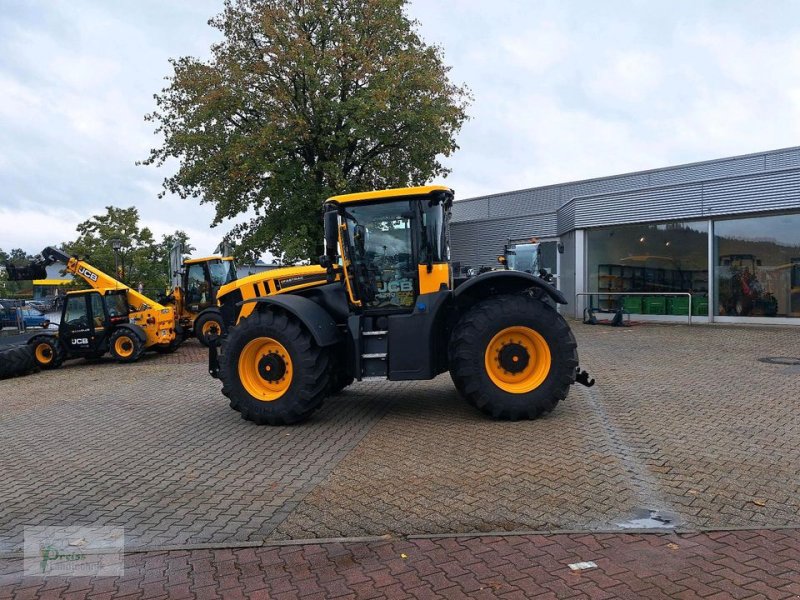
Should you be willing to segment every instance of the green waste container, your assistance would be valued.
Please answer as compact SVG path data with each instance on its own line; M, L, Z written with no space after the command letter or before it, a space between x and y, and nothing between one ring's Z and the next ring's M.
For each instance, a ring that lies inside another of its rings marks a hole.
M642 314L642 300L640 296L632 296L630 297L623 297L622 302L622 306L623 310L631 314Z
M704 297L698 297L692 299L692 314L695 316L706 316L708 313L709 304L708 303L708 299Z
M666 315L666 297L662 296L651 296L653 297L644 296L642 302L643 314L654 315Z
M672 315L683 315L685 316L689 314L689 298L682 296L671 296L667 298L667 314Z

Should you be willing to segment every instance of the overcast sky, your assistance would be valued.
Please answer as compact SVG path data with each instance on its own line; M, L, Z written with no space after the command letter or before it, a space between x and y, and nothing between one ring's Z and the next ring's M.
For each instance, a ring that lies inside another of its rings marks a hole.
M460 150L446 162L453 172L445 181L460 198L783 147L800 145L800 2L715 0L553 0L415 0L410 9L426 41L442 45L455 82L468 84L476 98L459 139ZM73 238L75 225L109 205L138 207L145 223L158 235L180 228L186 230L201 253L211 252L227 228L209 229L213 208L173 197L157 200L161 181L171 170L136 165L158 141L143 115L154 108L153 96L169 72L168 58L183 55L205 57L217 34L205 21L221 9L222 0L0 0L0 248L21 247L35 253L46 245Z

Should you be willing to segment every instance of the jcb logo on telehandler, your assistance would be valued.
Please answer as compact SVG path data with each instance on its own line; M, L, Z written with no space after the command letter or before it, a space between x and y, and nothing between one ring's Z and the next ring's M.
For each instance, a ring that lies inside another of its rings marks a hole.
M84 267L80 267L78 270L78 274L84 276L92 281L96 282L98 279L98 275L88 270L88 269Z
M89 341L88 338L73 338L72 340L72 344L75 345L88 345Z

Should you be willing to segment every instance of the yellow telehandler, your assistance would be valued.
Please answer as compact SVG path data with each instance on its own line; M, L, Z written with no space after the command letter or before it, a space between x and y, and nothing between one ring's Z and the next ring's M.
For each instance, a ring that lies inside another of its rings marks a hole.
M32 266L9 270L11 280L41 278L46 266L58 262L66 264L66 271L85 280L92 289L67 292L64 302L58 332L40 334L32 337L28 342L33 348L37 364L43 368L57 368L65 359L77 357L97 358L109 352L117 362L135 362L144 350L151 349L164 353L173 352L178 346L182 338L174 309L154 301L82 260L68 255L55 247L46 247Z

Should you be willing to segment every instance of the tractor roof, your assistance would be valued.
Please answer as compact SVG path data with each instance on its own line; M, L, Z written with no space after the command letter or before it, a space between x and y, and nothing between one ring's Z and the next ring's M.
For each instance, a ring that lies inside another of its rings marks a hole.
M334 196L327 199L326 202L334 202L342 204L373 200L392 199L407 196L415 196L424 195L439 191L443 191L452 193L452 190L446 186L438 185L433 185L429 186L425 186L402 188L396 188L381 190L348 194Z
M213 255L213 256L202 257L196 258L186 259L183 264L190 264L201 263L206 262L211 260L232 261L234 257L228 256Z

